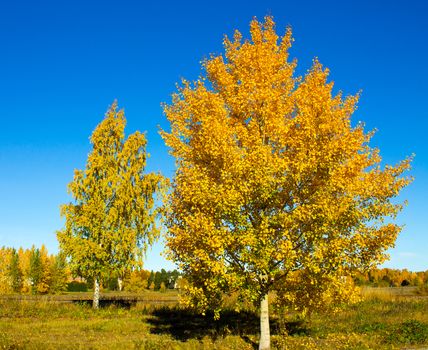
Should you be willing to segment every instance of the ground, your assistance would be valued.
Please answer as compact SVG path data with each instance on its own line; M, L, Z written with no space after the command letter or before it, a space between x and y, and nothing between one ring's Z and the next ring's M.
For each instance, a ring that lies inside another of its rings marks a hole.
M15 300L4 295L0 300L0 349L6 349L236 349L242 350L257 348L258 316L250 310L238 312L227 310L218 321L214 321L212 315L201 316L179 307L173 301L177 294L149 292L138 296L139 301L135 304L110 305L94 311L87 303L77 303L65 302L73 299L73 295L54 297L40 297L21 300L15 296ZM402 288L371 288L364 291L364 300L357 304L346 307L336 314L314 314L310 319L302 320L292 316L281 317L272 310L273 316L271 322L273 349L418 349L428 348L428 297L417 295L415 289L404 287Z

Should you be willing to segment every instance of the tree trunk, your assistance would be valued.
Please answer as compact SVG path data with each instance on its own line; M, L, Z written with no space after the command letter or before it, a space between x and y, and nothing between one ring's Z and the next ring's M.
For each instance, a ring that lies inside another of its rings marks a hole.
M100 289L100 287L98 277L95 277L94 280L94 288L93 303L93 307L94 309L98 309L99 307Z
M269 313L268 306L269 308L268 299L268 294L266 293L263 297L261 301L260 308L260 333L259 350L270 350L270 334L269 317Z
M123 279L120 277L118 277L118 287L119 291L122 291L123 289Z

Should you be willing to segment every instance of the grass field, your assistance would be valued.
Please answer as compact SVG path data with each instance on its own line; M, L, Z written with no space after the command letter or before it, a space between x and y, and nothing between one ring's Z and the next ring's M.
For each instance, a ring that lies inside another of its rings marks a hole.
M60 296L56 298L29 298L21 300L0 299L0 349L7 349L236 349L243 350L256 348L258 336L258 316L250 311L238 313L227 310L218 321L214 321L211 315L203 317L182 309L172 302L177 294L149 292L141 296L138 302L128 308L112 305L93 311L89 305L69 302L75 295ZM317 314L304 321L291 317L283 318L273 315L271 320L272 344L275 349L428 349L428 297L414 295L413 289L399 288L371 288L363 290L364 301L348 307L336 314ZM167 299L168 303L160 302Z

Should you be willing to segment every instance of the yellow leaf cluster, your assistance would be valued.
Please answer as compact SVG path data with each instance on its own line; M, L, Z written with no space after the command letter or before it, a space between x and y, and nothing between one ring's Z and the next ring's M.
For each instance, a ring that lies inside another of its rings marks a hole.
M126 121L123 110L119 110L115 101L103 120L95 129L90 139L93 147L84 170L76 170L73 181L69 184L69 190L75 201L64 205L60 209L66 220L65 228L56 234L61 248L71 259L71 266L77 274L86 277L100 277L107 272L127 269L139 263L147 247L158 237L159 231L155 224L158 211L155 207L155 195L161 193L166 182L160 174L144 174L147 155L145 150L146 144L145 135L137 131L125 140L124 132Z
M202 295L218 295L219 290L227 292L237 290L256 300L272 289L279 290L290 303L314 305L314 295L320 296L318 304L336 298L347 299L352 288L344 276L357 269L363 269L383 261L385 250L393 245L401 228L392 223L385 224L384 218L393 217L402 207L390 201L412 180L400 175L409 168L409 158L396 166L380 167L381 159L378 150L368 146L372 133L364 133L363 125L351 126L351 116L356 108L358 96L332 95L333 83L328 81L329 72L316 59L305 77L295 77L296 61L290 61L288 51L293 40L289 28L281 39L276 35L273 19L267 16L264 23L253 20L250 27L251 40L244 40L239 32L224 41L225 55L211 57L203 63L207 75L194 83L185 82L164 110L172 129L161 133L177 163L177 170L167 204L168 247L170 258L180 264L192 285L189 294L194 303L206 302Z

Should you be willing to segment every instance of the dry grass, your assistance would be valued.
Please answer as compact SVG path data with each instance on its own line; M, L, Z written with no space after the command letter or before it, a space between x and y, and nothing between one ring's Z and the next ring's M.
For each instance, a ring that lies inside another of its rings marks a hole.
M361 296L363 300L373 300L392 301L396 301L405 298L410 298L414 297L418 295L418 287L361 287Z
M211 314L203 317L173 305L166 306L148 301L138 303L128 309L112 306L95 311L88 305L68 303L57 303L44 299L37 301L0 300L0 349L191 349L252 349L256 346L258 335L258 317L252 310L239 313L232 310L225 312L219 321L214 321ZM428 346L428 298L413 296L410 289L379 289L372 288L363 290L363 301L355 305L345 307L341 312L334 314L314 314L310 320L301 320L292 316L288 319L279 319L273 315L271 324L273 349L389 349L420 348ZM156 293L150 295L156 301Z

